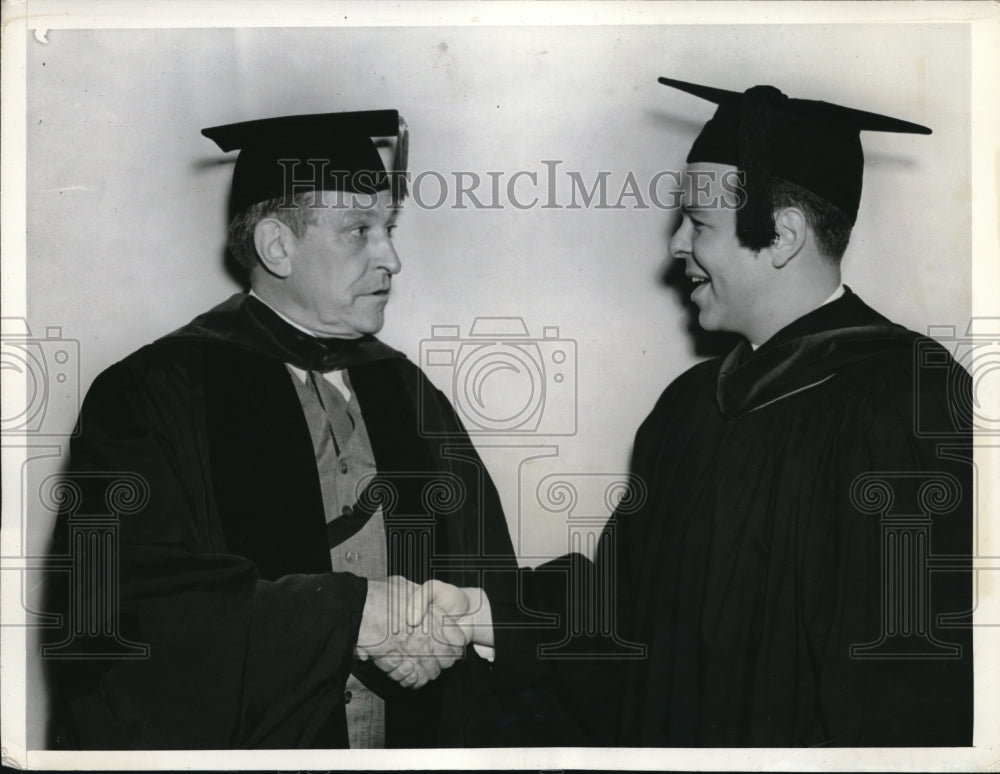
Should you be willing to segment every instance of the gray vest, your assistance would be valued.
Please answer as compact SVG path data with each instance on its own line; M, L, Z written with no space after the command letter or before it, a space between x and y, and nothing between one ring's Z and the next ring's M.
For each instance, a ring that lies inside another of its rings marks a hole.
M310 429L319 476L326 519L328 523L351 511L364 488L376 472L374 456L358 403L349 384L346 371L342 373L345 384L353 394L347 403L337 388L316 373L316 381L320 394L318 399L307 373L305 383L290 369L295 387ZM370 579L385 579L387 575L386 531L380 508L356 534L330 549L332 571L347 572ZM383 748L385 744L385 702L365 686L352 673L347 680L345 698L350 748Z

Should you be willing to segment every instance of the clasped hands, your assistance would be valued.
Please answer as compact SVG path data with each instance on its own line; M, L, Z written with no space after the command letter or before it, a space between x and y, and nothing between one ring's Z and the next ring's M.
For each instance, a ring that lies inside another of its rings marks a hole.
M407 688L418 689L437 677L464 655L466 645L473 644L492 647L492 631L488 598L479 588L461 588L434 579L420 586L401 576L392 576L384 580L369 580L367 593L355 654L362 660L370 659L392 679Z

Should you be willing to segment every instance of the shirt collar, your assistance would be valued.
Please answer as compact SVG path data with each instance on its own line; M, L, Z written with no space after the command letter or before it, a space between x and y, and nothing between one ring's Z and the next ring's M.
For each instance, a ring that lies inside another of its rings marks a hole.
M252 289L247 293L251 297L255 298L259 301L264 304L283 320L290 325L314 338L320 338L317 334L290 318L280 310L263 298Z
M337 388L347 402L351 400L351 392L344 380L342 368L323 373L323 377ZM290 325L303 332L315 338L320 338L314 333L290 318L264 299L251 289L248 294L267 306L277 315ZM307 371L290 364L286 363L286 367L299 379L300 383L305 383L307 376Z

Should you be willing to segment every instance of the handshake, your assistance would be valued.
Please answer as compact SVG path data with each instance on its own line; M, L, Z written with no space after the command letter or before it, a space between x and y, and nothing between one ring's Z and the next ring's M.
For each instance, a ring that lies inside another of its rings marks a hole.
M469 643L492 649L493 636L490 606L485 592L478 588L460 588L435 579L418 586L400 575L382 580L369 580L367 594L355 654L362 660L370 659L391 678L406 688L419 689L438 676L462 657Z

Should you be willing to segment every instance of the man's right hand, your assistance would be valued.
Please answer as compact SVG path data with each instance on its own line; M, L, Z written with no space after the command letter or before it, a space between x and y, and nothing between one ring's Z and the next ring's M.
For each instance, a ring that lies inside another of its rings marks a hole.
M463 655L467 640L462 629L454 626L446 626L443 613L436 609L424 610L425 615L413 625L408 624L407 615L414 593L419 596L421 588L401 576L393 576L385 580L369 580L356 651L361 660L370 659L392 679L409 688L417 689L437 677Z
M446 630L459 629L467 642L474 644L483 656L482 647L491 653L494 643L492 612L489 598L481 587L458 587L439 580L429 580L411 595L407 613L409 625L418 625L431 610L443 620Z

